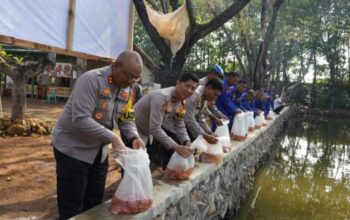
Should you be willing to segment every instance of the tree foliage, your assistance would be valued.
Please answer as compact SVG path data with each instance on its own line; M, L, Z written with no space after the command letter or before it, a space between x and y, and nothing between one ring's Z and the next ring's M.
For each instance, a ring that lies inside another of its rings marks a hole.
M28 79L32 78L40 73L49 66L53 66L55 56L51 54L46 59L39 61L34 61L24 60L24 58L19 58L5 52L6 51L0 50L0 72L8 76L13 80L12 97L12 103L11 118L13 121L17 119L21 120L24 119L25 113L25 103L26 99L25 92L25 85Z
M345 107L335 97L342 96L345 103L350 92L350 2L346 0L252 0L238 13L205 35L201 35L187 47L183 57L185 61L183 66L179 66L179 72L183 69L187 71L201 72L206 71L215 63L222 65L226 71L237 70L241 73L242 77L255 82L256 87L266 84L272 84L278 92L296 82L311 83L308 87L310 91L308 101L310 106L315 107L319 106L330 108ZM172 10L173 2L190 5L197 26L207 25L215 18L219 16L233 4L231 0L205 1L196 0L190 1L160 1L155 1L155 8L165 13ZM145 40L136 39L135 43L141 47L148 54L152 54L155 63L159 65L165 64L164 57L159 51L156 44L148 35L143 26L138 25L138 32ZM193 33L193 27L188 33L187 40ZM163 71L163 75L172 74ZM162 5L169 5L165 9Z

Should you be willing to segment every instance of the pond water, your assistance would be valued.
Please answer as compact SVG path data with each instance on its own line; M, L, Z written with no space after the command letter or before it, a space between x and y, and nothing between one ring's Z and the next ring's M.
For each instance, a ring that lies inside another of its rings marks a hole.
M329 219L333 220L338 219L350 219L350 120L330 119L316 117L312 119L298 118L290 121L286 132L274 142L274 152L272 157L256 174L255 184L251 193L250 193L236 216L232 217L232 220L240 219Z

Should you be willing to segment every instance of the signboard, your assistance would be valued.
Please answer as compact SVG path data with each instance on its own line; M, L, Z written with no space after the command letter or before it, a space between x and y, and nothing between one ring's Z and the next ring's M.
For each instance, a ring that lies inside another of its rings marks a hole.
M73 74L73 78L76 78L76 74L72 67L72 64L68 63L56 63L55 67L53 68L50 67L42 73L45 76L55 77L70 78L72 77L72 73Z

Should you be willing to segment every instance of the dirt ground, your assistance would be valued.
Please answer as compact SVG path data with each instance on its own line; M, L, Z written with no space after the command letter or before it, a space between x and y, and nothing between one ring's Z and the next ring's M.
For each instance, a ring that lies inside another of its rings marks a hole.
M51 136L37 137L12 137L0 138L0 219L57 219L56 186L55 163L53 156L52 146L50 146ZM53 104L47 104L42 100L28 100L27 105L27 114L44 120L49 124L53 125L62 111L64 102ZM111 198L116 188L116 182L120 177L119 168L113 159L109 156L109 171L106 184L105 201ZM10 113L11 102L8 98L2 101L5 115Z

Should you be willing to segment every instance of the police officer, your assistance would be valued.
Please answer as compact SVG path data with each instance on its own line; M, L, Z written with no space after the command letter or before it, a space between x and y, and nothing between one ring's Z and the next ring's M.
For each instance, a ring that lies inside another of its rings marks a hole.
M204 86L207 82L208 81L213 78L216 78L222 80L224 77L224 72L221 66L217 64L215 64L212 69L208 72L207 76L200 79L199 81L199 85Z
M267 100L265 95L263 91L259 90L258 91L256 94L256 96L254 102L254 107L259 110L265 113L264 114L266 117L270 109L269 101Z
M218 125L222 125L222 123L221 119L229 119L216 107L215 102L209 102L208 105L208 107L206 111L206 115L208 115L213 122ZM215 78L222 80L224 77L224 72L221 66L217 64L215 64L212 69L208 72L207 76L200 79L199 84L199 85L204 86L210 79Z
M254 102L256 95L255 91L253 89L249 89L249 90L243 93L240 99L240 105L244 111L250 111L254 112L254 116L261 113L261 111L256 108L255 109Z
M207 108L209 103L215 102L216 98L219 96L223 89L223 85L221 81L215 78L211 78L213 79L208 80L205 86L199 86L196 90L194 94L186 101L186 105L185 123L190 135L193 139L197 138L201 134L207 142L211 144L215 144L218 140L214 134L209 127L205 120L205 112Z
M193 153L190 147L191 143L189 136L188 136L184 122L185 112L185 100L191 96L195 91L198 85L199 80L197 76L192 74L183 74L177 81L176 86L157 90L146 95L135 104L134 108L136 125L140 135L146 143L149 135L153 136L154 140L149 150L149 155L153 164L160 166L164 169L169 161L171 156L174 151L185 158L189 156Z
M237 83L237 79L240 75L236 72L233 71L226 74L226 77L224 81L224 89L217 99L216 101L216 105L219 110L223 113L224 113L226 117L230 120L229 127L230 131L233 124L233 122L235 114L238 114L242 112L242 110L237 103L234 102L236 97L235 96L234 92L236 83Z
M115 125L118 125L122 134L131 144L135 148L143 147L144 143L139 137L136 127L131 119L132 109L128 109L129 98L132 97L130 86L141 77L143 66L142 59L138 53L131 51L125 51L118 57L117 61L110 65L102 68L91 70L85 73L76 81L75 86L56 125L52 140L54 155L56 160L57 188L57 196L59 216L60 219L67 219L99 204L102 203L103 199L106 176L108 171L108 146L111 142L113 149L120 153L126 148L123 141L112 131Z

